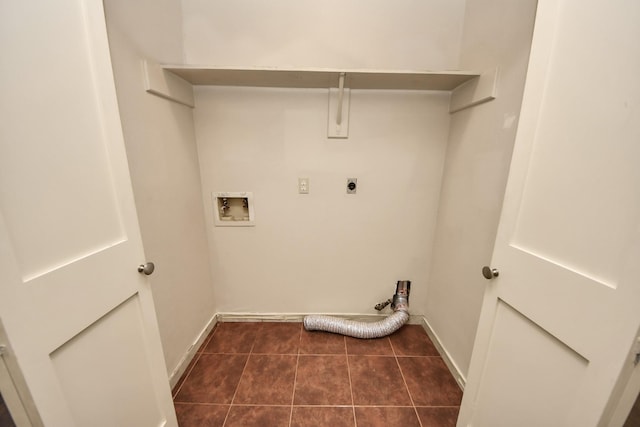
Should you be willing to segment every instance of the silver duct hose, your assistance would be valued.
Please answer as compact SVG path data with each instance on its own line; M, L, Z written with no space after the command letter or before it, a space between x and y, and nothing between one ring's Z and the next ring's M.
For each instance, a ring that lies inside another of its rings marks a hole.
M396 287L396 292L392 299L391 306L394 312L386 318L377 322L362 322L321 315L311 315L304 318L303 323L306 330L311 331L316 330L330 332L363 339L380 338L391 334L403 326L409 320L408 301L411 281L398 281ZM387 305L382 303L375 307L380 310Z
M306 316L303 323L306 330L312 331L317 330L335 333L362 339L378 338L386 336L394 332L404 325L409 320L409 313L403 310L398 310L393 313L381 321L370 323L338 318L330 316L316 315Z

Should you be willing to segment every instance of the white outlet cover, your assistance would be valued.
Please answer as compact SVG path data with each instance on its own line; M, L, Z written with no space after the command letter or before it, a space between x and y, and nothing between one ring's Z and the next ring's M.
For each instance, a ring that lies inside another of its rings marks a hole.
M308 194L309 192L309 178L298 178L298 193L301 194Z
M356 194L357 190L357 178L347 178L347 194ZM352 191L349 187L349 186L351 183L355 184L355 187Z

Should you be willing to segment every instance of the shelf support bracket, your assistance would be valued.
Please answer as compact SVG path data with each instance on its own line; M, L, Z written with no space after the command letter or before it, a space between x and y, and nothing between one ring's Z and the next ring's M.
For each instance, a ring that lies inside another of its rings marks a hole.
M328 138L348 138L349 112L350 90L344 88L346 73L342 72L339 75L339 81L338 88L329 88L329 103L328 126Z
M192 85L188 82L173 73L162 68L160 65L149 60L144 60L142 64L144 73L144 84L146 92L189 107L194 108L195 104Z
M499 69L495 68L484 72L477 78L472 79L464 83L452 90L450 102L450 114L496 99L498 89Z
M339 86L338 99L337 114L336 123L339 127L341 125L342 121L343 98L344 94L344 86L345 74L346 73L342 72L339 77Z

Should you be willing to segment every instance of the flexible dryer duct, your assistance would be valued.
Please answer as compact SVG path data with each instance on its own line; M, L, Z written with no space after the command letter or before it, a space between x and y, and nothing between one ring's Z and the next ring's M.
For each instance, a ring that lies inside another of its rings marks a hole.
M367 339L384 337L394 332L404 325L409 320L408 301L411 281L398 281L396 287L396 292L392 300L391 306L394 312L386 318L380 321L371 323L356 321L321 315L311 315L305 317L303 323L306 330L311 331L316 330L336 333L357 338ZM386 304L377 304L376 308L382 309Z

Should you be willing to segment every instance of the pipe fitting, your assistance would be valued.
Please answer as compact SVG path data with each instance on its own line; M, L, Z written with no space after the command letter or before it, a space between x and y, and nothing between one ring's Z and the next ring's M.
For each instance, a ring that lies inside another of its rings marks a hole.
M385 301L377 304L376 304L374 308L378 311L380 311L382 310L390 304L392 303L392 299L389 299Z

